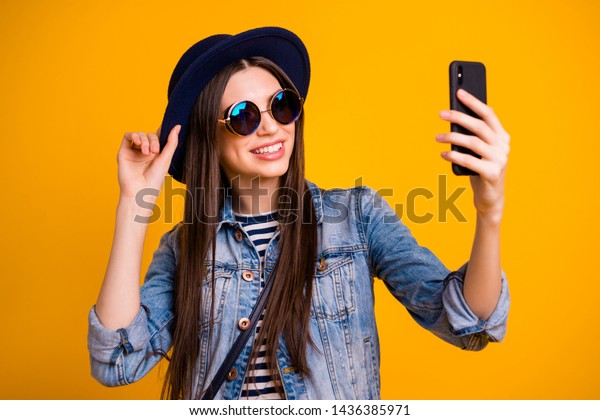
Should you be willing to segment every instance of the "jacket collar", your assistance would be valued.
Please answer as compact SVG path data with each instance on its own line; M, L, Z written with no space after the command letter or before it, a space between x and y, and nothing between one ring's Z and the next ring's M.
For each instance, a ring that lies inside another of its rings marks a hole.
M323 207L321 189L317 185L306 179L306 182L311 191L317 222L317 224L321 224L323 219ZM221 222L218 227L224 223L231 224L237 223L232 209L231 196L230 194L226 194L225 202L221 212L220 218Z

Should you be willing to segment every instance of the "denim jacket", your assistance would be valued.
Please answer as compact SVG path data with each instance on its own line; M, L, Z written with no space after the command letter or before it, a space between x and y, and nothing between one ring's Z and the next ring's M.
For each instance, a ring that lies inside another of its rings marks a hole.
M380 395L380 348L374 309L373 278L380 278L397 300L404 305L416 322L443 340L464 350L481 350L490 342L500 342L505 334L510 297L503 272L500 298L494 311L487 320L478 319L468 307L462 292L466 264L457 271L451 273L427 248L419 246L409 231L382 197L369 187L323 190L307 180L312 193L318 225L318 257L316 262L309 329L316 348L307 345L307 358L311 376L302 376L292 367L283 338L276 355L286 399L378 399ZM162 236L141 289L141 307L136 317L128 327L114 331L101 325L93 307L89 314L88 348L90 352L92 375L103 384L110 386L124 385L139 380L170 350L173 324L173 284L176 264L179 256L177 236L181 223ZM239 332L238 321L249 315L258 298L260 274L268 280L278 257L278 231L268 245L263 269L256 249L232 213L231 200L229 196L223 207L217 233L214 323L212 338L209 342L208 321L199 327L200 352L197 362L197 380L194 395L207 387L229 351ZM252 336L233 367L238 374L226 381L216 395L216 399L239 399L253 340ZM209 263L207 277L203 283L203 296L210 296L211 267ZM203 305L204 319L209 319L209 305Z

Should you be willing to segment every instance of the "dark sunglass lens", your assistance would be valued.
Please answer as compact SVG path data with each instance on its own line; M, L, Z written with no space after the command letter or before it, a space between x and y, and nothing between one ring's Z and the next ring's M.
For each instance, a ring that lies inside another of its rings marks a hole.
M260 112L257 107L253 103L245 101L235 105L230 114L230 124L235 132L241 135L248 135L254 132L258 127L260 123Z
M271 106L271 111L275 120L282 124L289 124L296 120L300 114L302 105L299 97L294 92L286 90L283 90L274 96Z

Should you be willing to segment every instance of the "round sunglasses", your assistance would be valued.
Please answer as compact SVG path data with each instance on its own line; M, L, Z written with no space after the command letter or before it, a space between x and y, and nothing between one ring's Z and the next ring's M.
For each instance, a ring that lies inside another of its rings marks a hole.
M256 104L250 101L243 101L237 102L230 106L225 112L224 118L216 120L220 123L225 124L226 128L232 133L239 136L247 136L255 132L259 127L261 120L261 114L265 112L269 113L275 121L282 125L290 124L298 119L302 111L303 103L303 99L292 89L285 88L275 93L270 101L270 106L267 110L261 111Z

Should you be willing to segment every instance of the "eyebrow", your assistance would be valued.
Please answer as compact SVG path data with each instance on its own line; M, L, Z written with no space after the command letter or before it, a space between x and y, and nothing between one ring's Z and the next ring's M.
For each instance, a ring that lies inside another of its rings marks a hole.
M247 99L243 99L238 101L233 102L229 105L222 111L220 112L225 113L234 105L243 102L254 102ZM268 96L268 100L272 99L275 94L283 89L285 89L284 87L280 87Z

